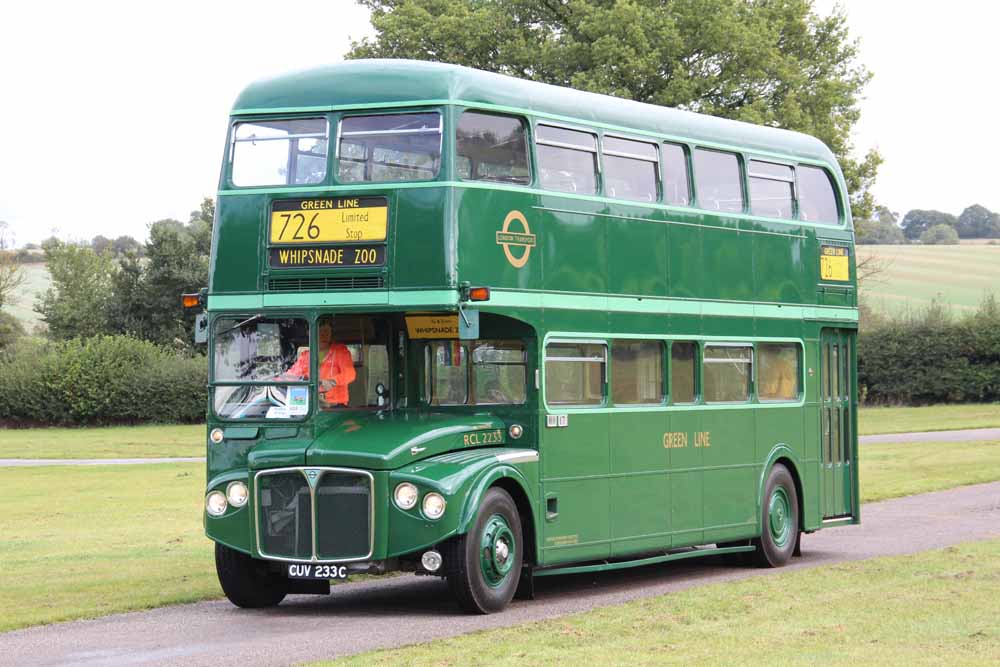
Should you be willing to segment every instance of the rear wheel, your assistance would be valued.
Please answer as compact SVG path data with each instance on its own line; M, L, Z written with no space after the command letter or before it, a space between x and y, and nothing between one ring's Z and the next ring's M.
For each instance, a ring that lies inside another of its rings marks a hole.
M286 578L268 571L265 564L246 555L216 542L215 549L215 558L218 577L222 588L226 596L234 605L244 608L258 608L275 606L283 600L288 591L288 583Z
M522 527L516 507L509 494L502 489L494 487L487 491L480 504L475 521L468 532L450 543L446 562L448 569L448 581L452 592L463 609L472 613L488 614L500 611L506 607L514 596L520 579L523 556Z
M761 525L761 536L754 541L756 548L755 559L758 565L765 567L779 567L787 563L794 553L798 539L799 529L799 507L797 494L793 478L787 468L781 464L777 464L772 467L767 480L762 506Z

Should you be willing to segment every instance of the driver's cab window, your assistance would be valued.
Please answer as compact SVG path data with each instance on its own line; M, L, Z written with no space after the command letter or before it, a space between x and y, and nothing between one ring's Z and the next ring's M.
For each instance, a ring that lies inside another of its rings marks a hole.
M389 327L386 321L366 316L326 315L317 319L316 340L318 375L317 381L318 403L321 410L331 410L347 408L387 407L389 403L386 396L381 402L377 388L381 383L383 390L390 386L390 368L388 351Z

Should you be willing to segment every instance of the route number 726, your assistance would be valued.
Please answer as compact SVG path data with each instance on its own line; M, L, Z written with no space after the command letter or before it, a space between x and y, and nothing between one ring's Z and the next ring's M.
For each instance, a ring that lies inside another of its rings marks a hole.
M306 240L306 238L313 240L317 239L320 234L320 227L314 223L319 215L316 211L307 222L306 217L303 213L284 213L279 215L283 222L276 241L295 240ZM291 232L290 236L286 236L286 232ZM303 228L305 228L305 236L303 236Z

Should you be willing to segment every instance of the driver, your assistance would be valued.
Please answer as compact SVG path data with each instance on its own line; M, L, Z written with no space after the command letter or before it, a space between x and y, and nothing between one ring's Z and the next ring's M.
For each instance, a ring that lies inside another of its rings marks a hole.
M349 349L342 343L333 340L331 323L324 322L318 326L318 350L326 350L325 355L319 365L319 390L321 398L329 405L347 405L349 401L349 385L356 379L356 372ZM300 352L295 364L286 371L285 376L298 377L304 380L309 379L310 354L307 348Z

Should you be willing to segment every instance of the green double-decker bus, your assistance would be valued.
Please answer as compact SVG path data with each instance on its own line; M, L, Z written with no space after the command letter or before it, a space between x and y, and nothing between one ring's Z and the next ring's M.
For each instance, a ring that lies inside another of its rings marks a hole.
M256 82L241 92L233 109L221 176L203 328L211 352L205 530L215 544L219 580L230 601L245 608L276 605L289 593L329 593L331 581L357 574L408 571L445 577L462 608L483 614L504 609L518 590L530 597L534 577L628 567L710 554L742 553L764 566L780 566L799 551L801 534L858 520L855 341L857 305L853 233L844 177L828 147L808 136L440 64L404 61L353 61Z

